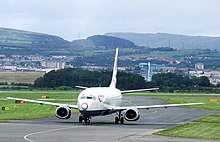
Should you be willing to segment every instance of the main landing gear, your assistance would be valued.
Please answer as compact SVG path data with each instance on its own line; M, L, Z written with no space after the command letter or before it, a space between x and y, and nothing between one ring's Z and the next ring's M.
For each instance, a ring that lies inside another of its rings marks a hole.
M120 110L118 114L117 115L119 116L115 117L115 124L118 124L120 122L122 124L124 124L124 120L123 113L122 115Z
M84 116L80 115L79 118L79 123L82 123L84 120L85 124L86 125L90 125L91 124L90 119L92 118L88 116Z

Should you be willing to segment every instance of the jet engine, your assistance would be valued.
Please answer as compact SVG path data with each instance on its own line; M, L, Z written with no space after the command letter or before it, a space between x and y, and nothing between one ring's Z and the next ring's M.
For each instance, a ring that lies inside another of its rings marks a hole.
M69 119L71 116L71 109L70 108L66 106L61 106L63 107L57 107L56 111L55 112L57 118L62 119Z
M140 112L135 108L131 108L133 109L127 109L125 112L125 117L124 115L125 120L130 121L137 121L140 117Z

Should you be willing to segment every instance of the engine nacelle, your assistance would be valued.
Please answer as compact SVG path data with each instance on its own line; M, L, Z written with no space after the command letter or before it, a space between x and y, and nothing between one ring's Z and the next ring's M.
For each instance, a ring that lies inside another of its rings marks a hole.
M125 120L130 121L137 121L140 117L140 111L139 113L138 109L134 108L130 109L127 109L125 112L125 117L124 115Z
M69 119L71 116L71 109L69 107L65 106L63 107L57 107L56 111L55 112L57 118L62 119Z

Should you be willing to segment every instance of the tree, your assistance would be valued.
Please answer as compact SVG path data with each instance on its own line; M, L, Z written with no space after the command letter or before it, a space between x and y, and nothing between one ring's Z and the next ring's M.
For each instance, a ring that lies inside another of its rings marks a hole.
M194 87L210 87L211 85L208 78L203 76L204 77L193 77L190 79L189 77L175 74L173 73L167 73L165 74L157 74L152 77L152 82L150 82L151 86L153 85L158 87L162 90L171 92L169 91L172 90L192 90L196 88Z
M77 85L84 86L92 87L99 86L109 86L109 85L111 81L112 72L102 72L83 70L85 69L74 68L76 69L65 69L54 71L52 71L46 74L42 77L37 79L34 84L35 87L40 88L51 88L63 86L68 86L73 88ZM147 84L143 77L140 76L140 75L122 72L118 72L117 79L118 77L117 84L117 88L126 90L129 89L133 89L146 88Z

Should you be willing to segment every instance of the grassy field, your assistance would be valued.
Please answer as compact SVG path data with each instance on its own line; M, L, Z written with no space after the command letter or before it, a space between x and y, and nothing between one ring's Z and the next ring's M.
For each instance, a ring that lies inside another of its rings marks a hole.
M204 139L215 140L220 140L220 114L214 114L207 117L200 119L196 120L196 121L172 128L165 130L154 133L157 134L167 136L181 137L188 138Z
M204 102L206 104L204 105L199 105L189 106L187 107L193 108L209 110L215 110L220 111L220 94L202 94L186 93L188 94L182 93L134 93L132 94L127 94L125 95L138 96L151 96L159 99L164 100L171 104L188 103L200 102ZM214 99L217 99L217 102L212 102L210 101Z
M25 104L16 104L15 101L11 100L0 100L0 109L1 107L0 114L0 121L11 120L23 120L48 117L53 116L56 108L57 107L45 105L41 105L32 103L25 102ZM68 101L56 101L56 102L72 104L76 104L76 100L79 92L73 91L3 91L5 92L0 92L0 98L5 98L9 96L12 97L28 98L33 99L40 99L42 95L43 96L48 96L50 100L51 99L71 99ZM2 111L2 107L9 107L10 109L9 111L3 110Z
M34 83L34 82L37 78L41 77L46 73L42 72L0 72L0 82L7 82L9 83L13 82L18 83Z

